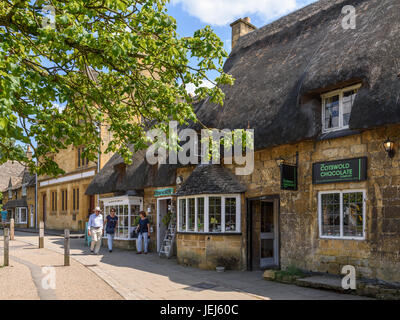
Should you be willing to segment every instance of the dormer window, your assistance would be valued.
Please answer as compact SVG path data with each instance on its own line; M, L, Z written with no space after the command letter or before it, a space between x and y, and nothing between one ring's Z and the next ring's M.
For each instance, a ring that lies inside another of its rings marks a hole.
M322 102L323 106L322 111L322 129L324 133L334 131L341 130L349 128L349 122L352 108L356 95L358 91L362 84L360 84L349 87L333 91L322 95Z
M13 195L12 196L12 191L11 187L8 191L8 198L11 199L12 199Z

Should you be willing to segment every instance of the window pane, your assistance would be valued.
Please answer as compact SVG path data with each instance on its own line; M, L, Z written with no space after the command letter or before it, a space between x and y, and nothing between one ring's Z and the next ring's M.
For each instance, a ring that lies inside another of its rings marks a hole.
M364 209L363 193L343 193L343 222L344 236L361 237L363 236L363 207Z
M186 199L180 199L179 202L179 230L182 231L186 231Z
M335 128L339 127L339 97L337 94L336 96L330 97L325 99L325 129Z
M189 199L188 198L189 204L188 221L188 231L194 231L195 229L195 199L193 198Z
M332 194L325 194L321 195L321 214L322 222L321 220L322 230L322 235L327 236L340 236L340 193L334 193Z
M261 242L261 257L262 259L267 258L273 258L274 256L274 240L272 239L262 239Z
M343 126L348 126L349 124L350 117L352 108L357 92L357 90L351 90L343 93Z
M139 223L140 218L139 214L140 210L140 206L138 205L131 205L131 227L137 226Z
M197 223L198 221L198 230L199 232L203 232L204 230L204 198L197 198L198 214L198 218Z
M221 232L221 198L219 197L210 197L209 200L209 231L212 232Z
M225 201L225 231L229 232L230 231L236 231L236 198L226 198Z

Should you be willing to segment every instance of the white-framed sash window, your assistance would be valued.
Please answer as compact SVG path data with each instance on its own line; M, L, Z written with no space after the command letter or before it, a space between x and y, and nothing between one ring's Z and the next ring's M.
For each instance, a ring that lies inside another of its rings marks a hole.
M16 223L21 224L26 224L27 222L28 216L28 212L26 207L17 207L16 210Z
M329 191L319 192L318 197L319 234L321 238L344 239L365 240L366 214L366 194L365 190L342 190L340 191Z
M361 84L358 84L353 86L333 91L322 95L322 130L324 133L334 131L341 130L349 128L349 122L353 104Z
M202 195L179 197L178 200L178 232L184 232L207 233L240 233L241 231L240 225L241 217L241 198L239 194L229 195L220 195Z

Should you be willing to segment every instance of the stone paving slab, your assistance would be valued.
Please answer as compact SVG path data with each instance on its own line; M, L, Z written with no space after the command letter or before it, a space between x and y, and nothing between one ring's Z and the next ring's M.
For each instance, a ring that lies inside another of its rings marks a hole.
M25 241L20 241L17 236L15 241L10 241L10 266L6 267L0 267L0 300L22 299L37 300L106 300L110 299L115 300L122 300L122 296L118 293L100 277L77 261L72 260L70 267L64 267L63 255L48 249L38 249L37 246ZM55 288L48 288L46 278L49 274L43 267L50 267L55 276ZM3 241L0 241L0 265L3 266Z
M144 300L160 299L165 300L224 300L269 300L273 299L298 300L354 300L367 298L351 295L346 295L333 292L302 287L263 280L261 271L250 272L232 271L221 273L182 266L177 264L175 259L161 259L155 252L147 255L136 255L135 252L117 249L110 253L103 247L98 255L91 255L83 239L71 239L71 257L101 278L125 299ZM63 252L63 238L55 236L45 238L45 248L61 253ZM33 244L37 244L37 235L25 233L17 233L17 240ZM208 283L216 286L210 289L202 289L194 287L200 283Z

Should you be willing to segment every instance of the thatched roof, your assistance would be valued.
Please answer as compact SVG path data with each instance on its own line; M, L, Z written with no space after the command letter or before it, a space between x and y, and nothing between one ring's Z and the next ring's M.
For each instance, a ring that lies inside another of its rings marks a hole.
M196 167L196 168L181 186L176 193L177 196L184 196L204 194L236 194L245 192L246 188L238 182L234 174L222 165L203 164Z
M361 130L388 124L400 123L400 80L398 76L400 68L400 1L386 0L321 0L240 38L223 67L226 73L232 74L236 81L233 86L226 86L222 88L226 96L224 106L214 105L207 99L194 106L198 118L208 127L223 129L251 128L255 130L255 146L256 150L278 145L296 142L309 139L315 140L338 137L344 134L354 134ZM87 191L88 194L116 192L142 188L148 186L163 186L175 184L175 167L163 164L159 169L144 162L144 154L139 152L134 155L134 165L127 168L127 173L124 179L118 182L118 174L113 167L123 160L116 154L94 179ZM350 129L344 132L321 135L321 93L350 85L356 83L363 83L354 103L350 120ZM352 5L357 9L356 29L343 29L342 21L345 16L341 9L346 5ZM200 124L190 126L201 130Z
M171 165L149 165L145 157L146 151L142 150L134 153L132 165L126 166L126 173L120 176L120 174L116 167L124 162L122 158L117 154L114 155L94 178L85 193L89 195L98 194L102 194L127 191L132 190L140 190L146 187L154 186L157 187L162 187L174 185L176 178L176 170L177 166Z
M11 161L8 161L1 165L0 166L0 191L3 192L7 190L8 188L10 179L11 179L11 183L13 188L18 185L20 185L22 180L25 169L25 167L19 163Z
M276 145L296 142L301 140L318 138L321 132L321 103L320 94L345 85L362 82L363 86L360 90L354 103L350 121L350 129L362 129L400 122L400 80L397 76L400 69L400 1L386 0L321 0L275 22L241 37L225 63L224 70L236 79L235 85L223 87L226 98L224 107L214 105L207 99L196 114L208 126L223 129L247 128L248 125L255 130L255 146L257 150ZM342 20L345 16L341 11L344 6L351 4L357 9L356 29L342 29Z

